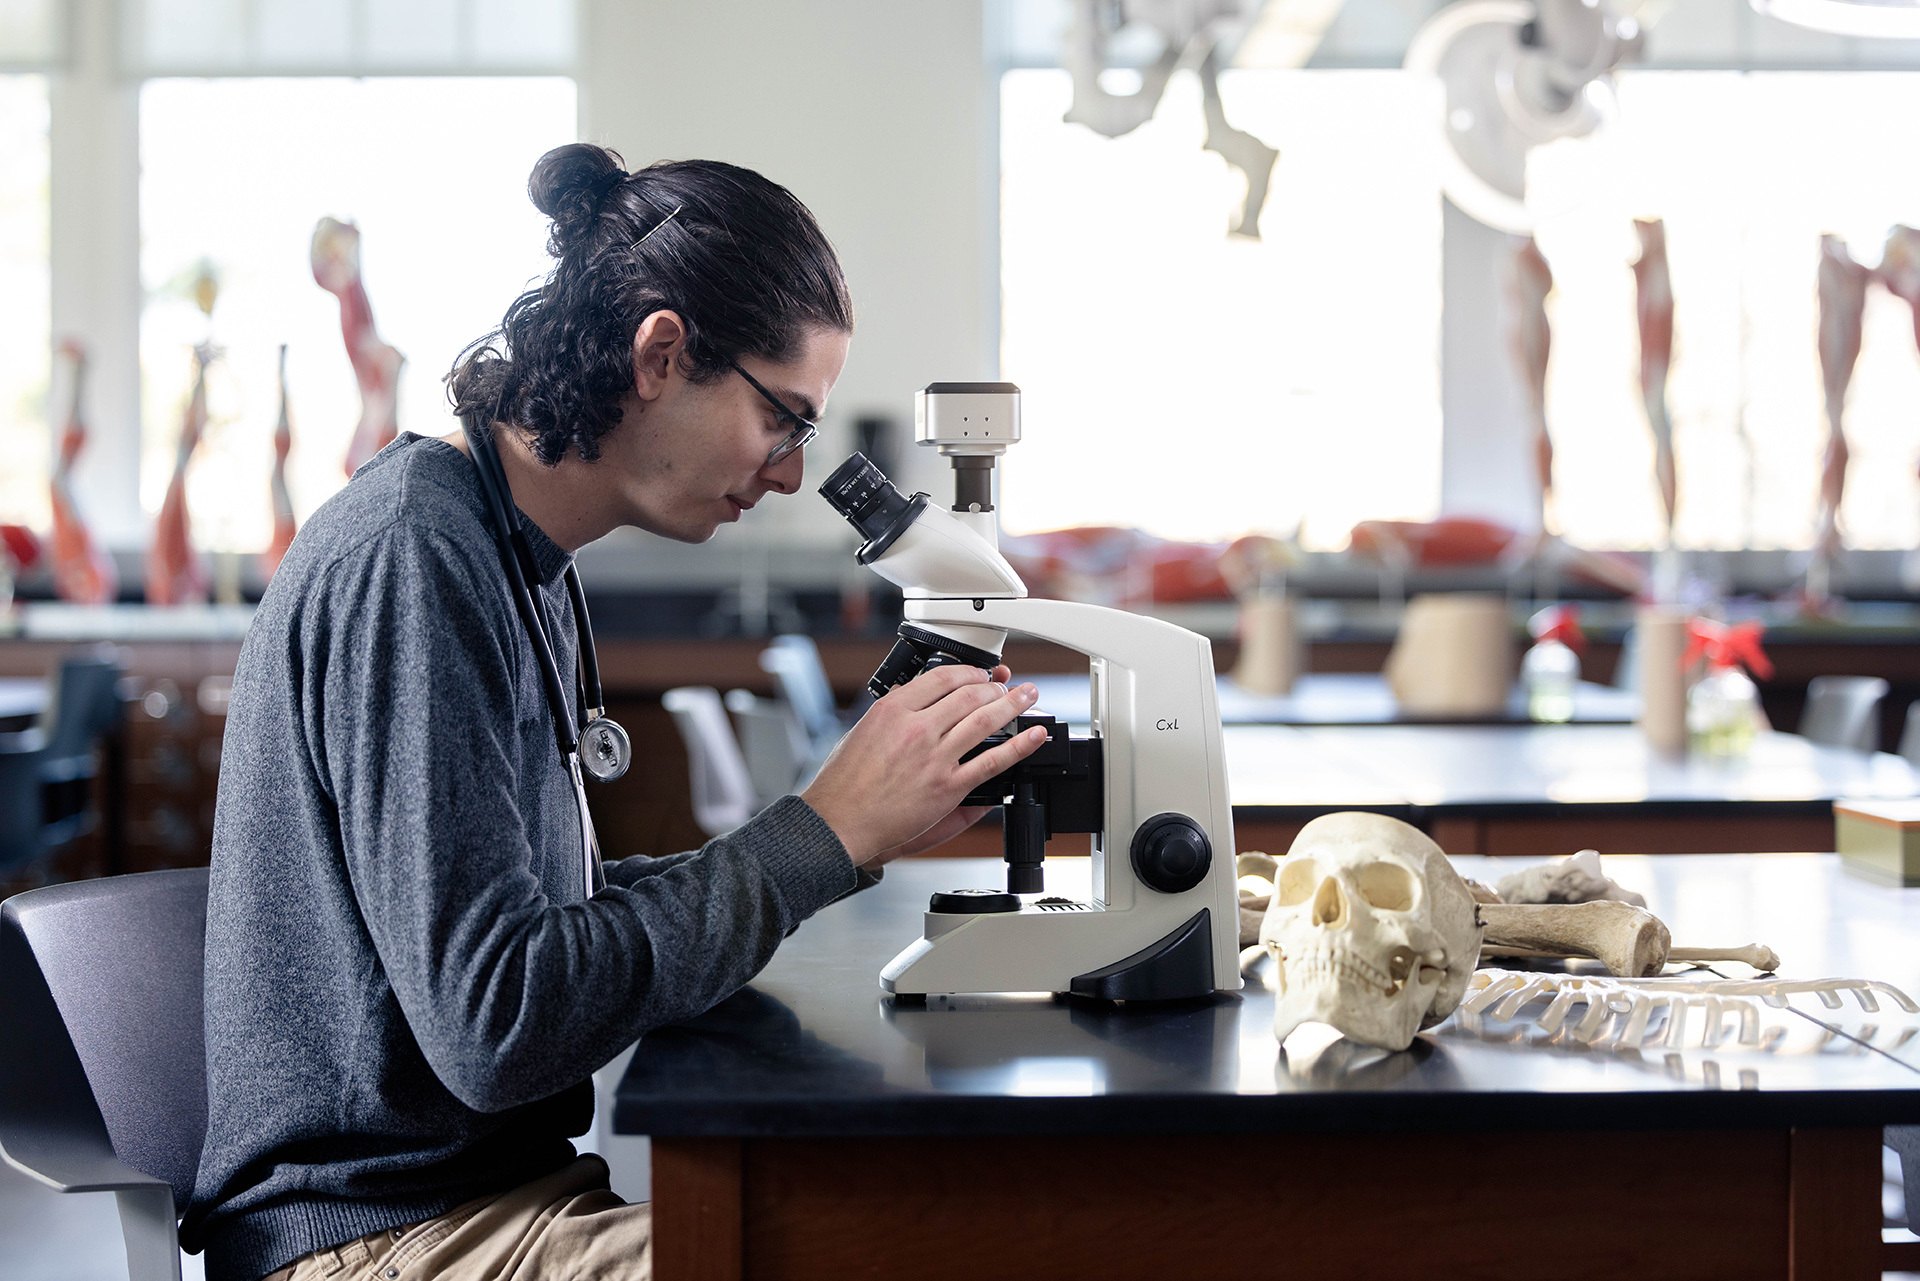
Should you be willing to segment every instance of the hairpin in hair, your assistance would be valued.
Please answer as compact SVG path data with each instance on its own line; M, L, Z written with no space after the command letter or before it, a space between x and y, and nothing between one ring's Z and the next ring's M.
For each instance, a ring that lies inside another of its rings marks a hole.
M636 250L649 239L675 218L683 209L685 205L677 205L674 210L663 218L651 229L630 245L630 252Z

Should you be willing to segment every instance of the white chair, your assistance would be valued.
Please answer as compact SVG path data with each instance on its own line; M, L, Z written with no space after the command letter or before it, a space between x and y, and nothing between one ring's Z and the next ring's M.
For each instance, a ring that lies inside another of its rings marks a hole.
M846 727L841 720L817 645L810 637L798 633L775 636L760 656L761 667L771 676L777 695L787 706L803 733L809 748L809 759L817 765L843 734Z
M739 826L756 811L754 790L741 747L718 692L710 686L682 686L665 691L661 703L671 715L684 743L688 759L691 800L695 822L710 836L718 836Z
M1864 676L1821 676L1810 680L1805 705L1797 733L1815 742L1860 751L1875 751L1879 741L1878 707L1890 688L1883 678Z
M1898 747L1899 753L1911 764L1920 767L1920 700L1908 706L1904 728Z
M796 719L783 701L765 698L743 689L733 689L725 695L724 704L732 719L758 805L764 806L805 786L811 779L811 749Z

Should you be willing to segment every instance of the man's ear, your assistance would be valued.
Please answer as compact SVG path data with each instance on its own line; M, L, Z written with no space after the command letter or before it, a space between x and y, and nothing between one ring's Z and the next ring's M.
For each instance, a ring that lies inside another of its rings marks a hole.
M681 317L671 309L649 313L636 329L632 343L634 393L643 403L658 399L672 379L679 376L677 363L686 346L687 329Z

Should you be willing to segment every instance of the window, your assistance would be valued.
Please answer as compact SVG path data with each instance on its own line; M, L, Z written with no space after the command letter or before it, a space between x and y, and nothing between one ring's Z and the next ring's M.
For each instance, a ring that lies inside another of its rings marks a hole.
M1904 72L1640 72L1621 75L1619 114L1606 144L1619 180L1540 228L1537 237L1555 275L1547 407L1563 531L1574 542L1597 547L1650 548L1660 527L1651 442L1639 401L1632 259L1639 253L1630 218L1663 216L1675 302L1673 366L1668 391L1680 485L1675 541L1694 548L1806 548L1812 542L1825 437L1816 286L1820 234L1840 234L1861 263L1876 266L1890 225L1920 220L1911 156L1920 155L1920 75ZM1920 542L1920 496L1913 479L1920 448L1920 361L1911 309L1877 285L1869 291L1862 346L1844 416L1852 455L1840 518L1850 547L1905 548ZM1550 208L1581 178L1577 151L1543 153L1528 179Z
M293 442L288 485L301 520L343 484L345 451L361 410L358 388L345 353L337 300L314 283L308 254L314 226L323 215L357 223L361 234L361 268L380 337L406 354L397 407L400 429L435 435L452 429L440 379L464 345L495 326L513 298L546 272L544 219L526 198L527 174L541 153L576 134L574 84L557 77L465 78L249 78L148 80L140 97L142 270L147 300L140 337L143 391L142 505L156 512L171 476L178 433L193 374L193 345L210 339L223 353L209 375L209 425L189 479L196 543L212 550L255 551L267 542L279 346L285 343ZM212 263L220 288L210 321L191 300L191 282L202 261Z
M21 523L44 530L50 521L48 480L53 451L49 414L50 345L49 114L47 77L36 74L0 74L0 465L0 523Z
M1088 524L1136 525L1168 538L1209 539L1299 527L1307 547L1338 548L1359 519L1432 517L1440 502L1439 332L1441 291L1439 164L1428 130L1434 90L1393 70L1237 71L1220 78L1228 119L1281 151L1257 242L1225 234L1241 182L1218 155L1204 151L1200 87L1192 75L1176 75L1152 121L1116 140L1061 121L1071 95L1064 70L1013 70L1001 79L1002 375L1022 386L1024 431L1017 464L1003 472L1002 517L1010 532Z

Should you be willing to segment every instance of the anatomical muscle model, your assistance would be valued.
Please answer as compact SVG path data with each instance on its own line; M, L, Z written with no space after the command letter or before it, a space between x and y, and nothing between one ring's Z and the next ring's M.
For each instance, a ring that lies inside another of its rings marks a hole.
M1533 446L1533 459L1541 506L1541 533L1550 532L1553 503L1552 480L1553 447L1548 428L1545 401L1546 379L1551 343L1551 328L1545 304L1553 288L1552 272L1535 239L1529 236L1520 241L1513 255L1507 281L1507 292L1511 306L1510 349L1521 374Z
M279 347L278 376L278 411L274 435L274 461L270 482L270 493L273 515L273 526L269 545L262 554L263 578L270 578L283 558L295 535L295 520L286 478L286 466L291 444L291 435L286 376L286 344Z
M1667 260L1664 222L1657 220L1635 220L1634 226L1640 240L1641 254L1632 266L1636 282L1636 315L1640 340L1639 384L1644 410L1655 444L1655 470L1664 516L1663 545L1671 547L1677 504L1677 476L1666 390L1673 353L1673 297Z
M177 445L175 464L156 523L154 543L149 551L146 569L146 600L151 605L203 604L208 598L209 577L192 544L186 489L188 465L207 425L206 375L217 353L210 343L202 343L194 348L195 374Z
M1883 259L1877 274L1887 289L1896 296L1907 302L1912 309L1916 346L1920 348L1920 229L1897 224L1890 232L1883 250Z
M82 604L106 604L117 598L117 570L110 556L96 543L80 515L73 496L71 478L76 459L84 447L87 433L81 406L86 363L85 349L76 339L62 340L55 354L67 366L69 395L60 429L50 483L52 523L51 575L56 593L62 600Z
M317 223L311 243L311 265L316 282L339 300L343 338L362 398L362 414L350 441L344 469L349 476L397 436L397 386L406 359L400 351L379 338L360 270L360 234L357 226L327 217Z
M1882 284L1893 294L1907 303L1912 313L1916 348L1920 348L1920 228L1897 225L1890 232L1884 247L1882 261L1877 274Z
M1828 601L1832 565L1841 544L1839 513L1850 455L1842 423L1846 395L1861 348L1866 294L1873 273L1852 258L1844 242L1832 235L1821 236L1817 291L1819 316L1818 345L1827 432L1820 483L1814 554L1805 587L1805 602L1816 607Z

